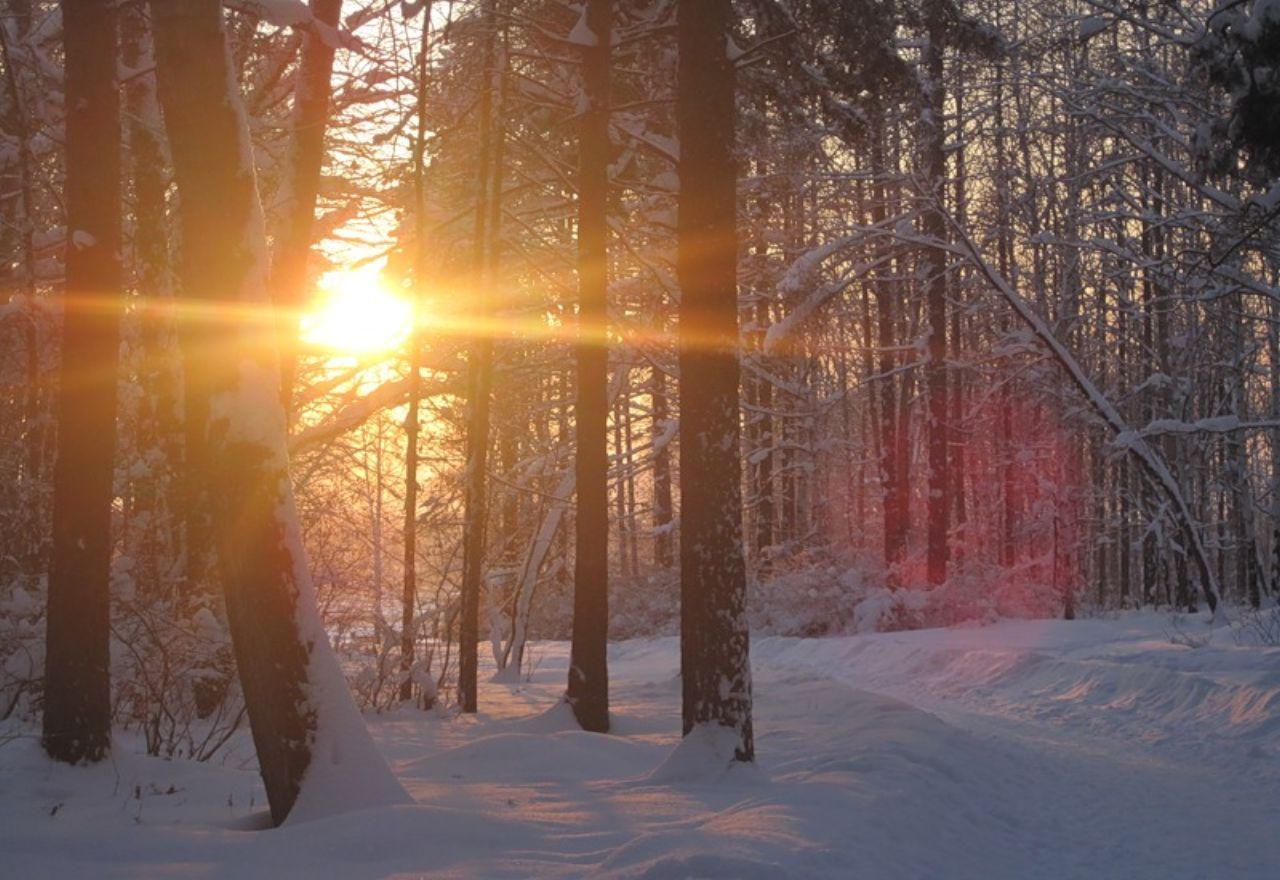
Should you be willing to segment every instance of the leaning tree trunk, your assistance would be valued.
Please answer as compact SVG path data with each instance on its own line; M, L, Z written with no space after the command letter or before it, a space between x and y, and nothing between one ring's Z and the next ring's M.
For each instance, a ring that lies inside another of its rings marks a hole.
M292 496L276 350L252 322L227 320L246 308L268 310L265 234L246 119L235 84L218 0L152 0L158 83L181 204L184 296L200 305L191 310L182 338L187 384L186 406L196 444L188 458L207 499L235 656L273 821L278 824L290 816L309 818L364 806L403 802L408 799L377 751L348 692L319 617Z
M572 644L566 696L582 729L604 733L609 729L607 647L608 615L608 456L607 452L608 386L607 294L608 288L607 221L608 167L610 159L609 106L612 0L586 0L585 21L593 40L582 49L582 85L586 104L582 113L579 146L578 245L579 303L577 353L576 453L575 468L577 497Z
M50 757L71 763L100 761L110 746L109 595L119 318L122 303L120 153L120 105L116 74L115 12L108 0L70 0L63 4L66 105L66 210L67 232L66 282L53 506L51 567L49 572L43 728L43 744Z
M735 72L727 51L731 0L680 0L677 29L679 46L677 112L680 143L677 271L681 290L679 347L681 443L681 662L684 735L701 726L720 726L734 732L734 760L754 761L748 633L745 614L746 582L742 542L739 401L740 372L736 272L736 176L733 156Z

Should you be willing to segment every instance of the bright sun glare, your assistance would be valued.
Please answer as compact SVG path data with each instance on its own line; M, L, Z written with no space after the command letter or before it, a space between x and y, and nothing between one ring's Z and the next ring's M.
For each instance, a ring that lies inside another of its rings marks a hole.
M400 345L408 336L412 319L412 309L409 302L386 287L380 278L378 266L370 265L357 270L339 270L327 273L320 281L320 295L302 321L302 338L308 344L337 352L360 355L388 351Z

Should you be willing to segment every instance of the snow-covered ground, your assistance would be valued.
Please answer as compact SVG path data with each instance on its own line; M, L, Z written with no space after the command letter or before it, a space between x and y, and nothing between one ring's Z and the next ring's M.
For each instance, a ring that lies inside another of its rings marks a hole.
M581 734L556 700L564 684L566 645L538 644L532 683L484 686L476 719L410 712L371 720L373 735L418 803L261 830L264 799L254 771L235 759L211 766L138 757L122 741L111 764L87 770L52 766L29 738L0 746L0 875L7 877L515 877L782 878L1214 878L1280 878L1280 648L1237 647L1224 628L1206 645L1174 644L1167 616L1136 613L1115 620L1004 622L989 627L818 639L760 638L753 646L759 767L710 776L687 763L661 767L677 741L679 692L674 639L634 641L613 645L614 735ZM1196 644L1209 632L1202 620L1184 627Z

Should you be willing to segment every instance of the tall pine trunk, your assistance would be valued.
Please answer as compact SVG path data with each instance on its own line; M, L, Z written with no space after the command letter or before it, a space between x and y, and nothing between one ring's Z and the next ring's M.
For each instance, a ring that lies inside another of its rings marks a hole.
M883 557L890 585L898 584L898 567L905 557L907 541L907 494L909 487L900 477L899 452L899 434L900 420L897 389L899 382L894 375L900 359L896 350L899 290L892 280L892 265L887 262L885 267L875 269L873 282L877 304L877 340L879 348L879 397L881 434L880 468L883 487ZM875 176L871 217L874 226L884 224L888 211L888 194L884 179L889 173L883 144L885 135L878 130L871 132L872 171ZM874 120L878 129L885 122L883 113L878 107Z
M926 277L926 307L929 332L925 370L927 397L927 580L932 585L939 585L946 580L949 557L949 537L950 523L948 373L946 361L947 315L947 291L944 206L946 170L943 116L944 111L943 56L946 24L941 0L930 0L925 45L922 51L923 81L921 132L927 191L921 228L935 242L926 247L924 258Z
M67 257L53 506L51 567L49 572L43 728L43 744L50 757L71 763L100 761L110 747L109 616L109 583L120 311L122 306L120 98L116 76L117 50L115 10L108 0L71 0L63 4L66 105L66 187Z
M608 290L608 196L610 69L612 30L612 0L586 0L585 21L593 43L582 48L582 86L585 103L580 122L578 200L578 243L579 311L578 318L575 482L577 497L572 639L567 698L583 730L603 732L609 729L607 650L608 614L608 456L607 452L608 378L607 294Z
M409 800L377 751L354 704L319 617L292 496L277 352L252 323L225 319L248 305L267 309L266 240L246 117L236 90L219 0L152 0L159 90L181 203L184 297L198 304L183 329L183 353L187 379L187 418L193 422L188 460L207 502L237 667L273 821L278 825L291 815L312 818L354 808Z
M413 669L415 649L415 626L417 595L417 499L418 491L422 341L418 329L426 272L425 168L427 77L429 67L432 3L428 0L425 5L416 75L416 127L413 151L414 221L413 305L411 327L407 342L409 375L408 410L405 421L405 467L401 644L399 700L408 701L413 697Z
M740 372L736 272L735 70L726 46L732 13L730 0L681 0L677 12L678 62L677 116L680 142L677 270L681 291L679 341L681 444L681 654L683 734L701 726L718 726L733 731L735 761L754 761L745 566L742 543L739 399Z
M473 278L476 286L477 320L476 338L469 355L468 380L467 452L459 646L458 702L464 713L477 712L478 679L479 602L483 585L488 517L487 502L487 472L490 435L493 352L492 329L486 325L490 317L491 293L501 196L501 132L494 133L493 97L495 92L498 13L495 0L486 0L483 15L484 40L483 75L479 104L479 140L477 192L474 239Z

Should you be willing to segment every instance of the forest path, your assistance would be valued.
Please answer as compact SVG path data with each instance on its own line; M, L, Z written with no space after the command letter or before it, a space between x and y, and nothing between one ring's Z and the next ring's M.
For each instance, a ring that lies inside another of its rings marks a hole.
M720 779L648 777L675 744L678 713L677 642L671 638L621 643L611 651L615 735L600 737L578 733L564 708L551 709L563 685L566 645L541 643L532 679L517 686L488 684L483 716L442 726L435 755L398 764L410 788L425 802L465 801L469 810L532 817L525 846L498 840L480 875L601 874L655 878L813 876L996 878L1272 878L1280 861L1280 761L1280 651L1213 644L1193 648L1171 642L1158 615L1116 621L1006 622L989 627L821 639L759 638L753 648L760 771ZM404 751L422 747L415 734Z
M1210 632L1204 620L1173 624L1166 615L1128 614L1115 620L1002 622L990 627L881 634L834 640L763 639L755 646L757 663L794 670L806 669L844 685L902 700L981 742L994 757L993 771L1023 774L992 814L1015 812L1040 863L1026 876L1085 877L1280 877L1280 649L1237 645L1226 626ZM968 876L963 868L947 876Z

